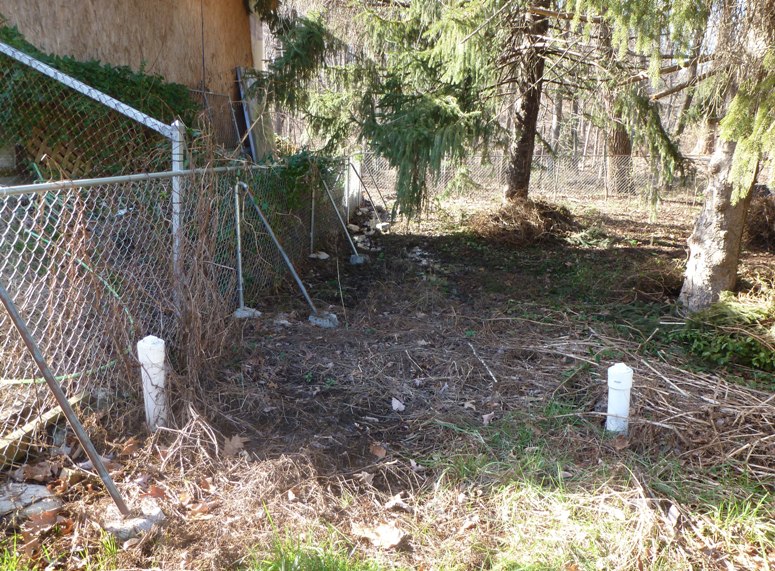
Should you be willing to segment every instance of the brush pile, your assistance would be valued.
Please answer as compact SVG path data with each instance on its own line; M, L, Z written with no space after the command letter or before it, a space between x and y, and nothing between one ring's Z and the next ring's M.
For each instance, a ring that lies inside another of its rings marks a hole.
M476 214L470 221L469 226L481 236L498 240L514 246L519 246L553 238L557 238L578 227L572 215L567 208L541 201L525 200L520 200L507 203L495 212L484 212Z

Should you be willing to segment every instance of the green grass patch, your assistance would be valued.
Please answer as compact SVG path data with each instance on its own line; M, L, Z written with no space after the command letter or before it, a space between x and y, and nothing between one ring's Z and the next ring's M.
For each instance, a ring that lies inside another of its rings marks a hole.
M0 571L18 571L27 568L23 565L22 558L17 549L16 539L12 538L0 542Z
M247 571L380 571L385 568L374 562L358 558L335 546L317 546L292 542L283 542L277 544L273 552L268 556L264 557L254 556L243 570Z

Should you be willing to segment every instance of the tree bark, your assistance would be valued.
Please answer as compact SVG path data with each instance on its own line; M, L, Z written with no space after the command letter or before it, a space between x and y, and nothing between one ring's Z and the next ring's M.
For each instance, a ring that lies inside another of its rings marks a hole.
M705 193L705 203L688 241L689 257L679 301L684 311L692 313L706 308L718 300L721 292L731 290L735 287L745 221L752 194L749 188L746 197L733 201L733 186L730 175L736 143L718 137L715 151L709 165L709 183Z
M712 154L717 142L717 134L719 123L719 119L714 116L708 116L701 126L695 146L691 154L706 156Z
M551 128L551 141L550 143L553 151L557 154L559 145L561 128L563 116L563 102L562 95L559 91L555 96Z
M607 142L607 187L612 194L625 195L630 194L632 190L631 163L632 143L626 128L621 122L621 114L614 114L612 128L608 135Z
M616 109L616 91L608 93L605 102L609 117L609 128L606 141L606 186L607 192L617 195L629 194L632 189L631 170L631 162L632 144L626 128L622 121L622 112ZM613 60L613 51L611 45L611 31L609 25L602 25L600 41L602 50Z
M550 23L544 15L526 14L525 34L532 45L525 53L523 63L523 73L520 84L520 93L519 112L516 123L521 123L519 133L510 150L510 164L508 176L508 187L504 197L508 200L513 201L527 198L537 129L537 123L543 87L543 79L545 64L545 50L535 46L536 37L546 35ZM541 8L547 8L550 0L542 0L536 4Z

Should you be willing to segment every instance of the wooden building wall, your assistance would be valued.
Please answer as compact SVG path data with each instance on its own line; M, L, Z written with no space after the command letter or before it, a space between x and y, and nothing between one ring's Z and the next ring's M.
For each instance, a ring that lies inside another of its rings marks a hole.
M202 87L204 53L204 83L206 88L216 93L233 94L235 66L252 67L251 33L248 13L242 0L0 0L0 12L11 25L16 25L29 41L44 51L60 55L69 55L82 60L96 59L116 65L127 65L136 70L143 65L147 71L160 74L169 80L195 88Z

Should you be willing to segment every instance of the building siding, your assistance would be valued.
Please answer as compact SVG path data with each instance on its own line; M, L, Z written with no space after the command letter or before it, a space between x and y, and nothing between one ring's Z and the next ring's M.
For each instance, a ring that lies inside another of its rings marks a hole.
M29 41L44 51L59 55L68 55L80 60L98 60L115 65L126 65L136 70L143 68L149 72L160 74L168 80L196 88L202 87L204 51L204 83L207 90L233 95L235 66L252 67L251 37L248 13L243 0L0 0L0 12L10 25L16 25Z

